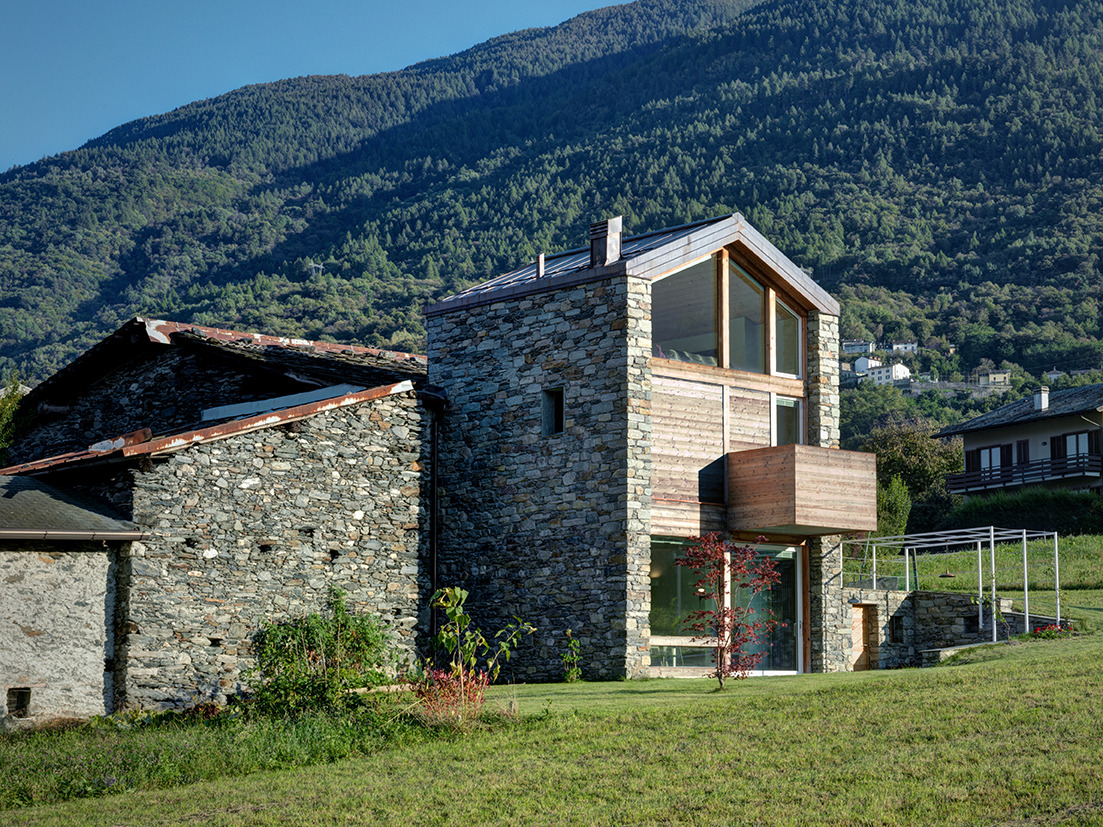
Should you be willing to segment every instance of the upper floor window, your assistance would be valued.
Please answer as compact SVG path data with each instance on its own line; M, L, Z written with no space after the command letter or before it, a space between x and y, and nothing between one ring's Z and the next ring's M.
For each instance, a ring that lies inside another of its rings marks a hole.
M656 280L652 289L652 332L654 356L686 362L724 367L748 372L798 377L802 376L804 353L804 318L767 285L760 282L722 252Z

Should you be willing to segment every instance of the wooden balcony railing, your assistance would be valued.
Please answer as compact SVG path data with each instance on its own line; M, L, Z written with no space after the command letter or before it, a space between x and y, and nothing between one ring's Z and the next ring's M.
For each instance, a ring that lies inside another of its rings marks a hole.
M972 492L1045 483L1049 481L1076 478L1100 477L1103 472L1103 458L1099 455L1076 455L1063 458L1037 460L1027 463L952 474L947 477L947 486L950 493L962 494Z

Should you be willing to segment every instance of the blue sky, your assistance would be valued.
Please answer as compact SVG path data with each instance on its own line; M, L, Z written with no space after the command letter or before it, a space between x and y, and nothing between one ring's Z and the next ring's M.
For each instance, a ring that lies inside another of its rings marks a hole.
M312 74L368 74L399 69L416 62L455 53L499 34L530 27L554 25L587 10L613 4L615 0L365 0L301 0L191 0L182 3L165 0L22 0L6 7L0 39L0 171L74 148L122 123L224 93L244 85Z

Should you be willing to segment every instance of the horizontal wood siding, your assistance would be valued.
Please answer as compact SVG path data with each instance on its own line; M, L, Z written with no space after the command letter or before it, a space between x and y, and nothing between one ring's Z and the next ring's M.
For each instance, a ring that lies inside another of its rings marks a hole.
M876 462L875 455L802 445L787 445L751 451L733 452L728 455L729 524L733 529L790 531L812 535L876 529Z
M720 386L654 375L652 383L652 494L654 498L684 501L724 503L724 441L723 390Z
M725 533L726 527L727 506L717 505L652 499L651 530L653 536L668 537L686 537L699 536L711 532Z
M738 451L766 447L771 444L770 423L770 393L740 388L731 388L729 392L729 436L728 451Z

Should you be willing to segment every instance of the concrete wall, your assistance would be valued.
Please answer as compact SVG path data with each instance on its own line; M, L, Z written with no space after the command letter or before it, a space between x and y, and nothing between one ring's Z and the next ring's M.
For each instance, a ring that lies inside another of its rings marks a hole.
M427 629L428 582L430 413L411 392L317 415L291 424L192 447L110 475L89 470L78 480L59 473L51 483L74 485L109 499L117 510L155 534L149 541L133 543L120 559L115 687L117 707L169 708L207 700L221 702L242 687L242 671L253 664L249 646L257 630L267 623L322 610L331 586L345 590L350 607L379 615L392 627L399 646L410 655Z
M14 711L6 708L9 689L31 689L28 719L39 722L55 718L86 717L109 712L112 692L111 673L104 664L112 655L117 549L101 543L52 544L39 541L11 541L0 543L0 718Z
M514 678L559 679L567 628L581 641L584 676L595 680L638 675L648 668L650 585L650 283L624 276L428 318L429 381L447 392L449 404L441 453L442 505L442 585L461 585L470 591L469 605L479 624L492 632L517 615L539 628L509 665ZM541 392L560 386L565 394L565 429L561 434L542 435Z

